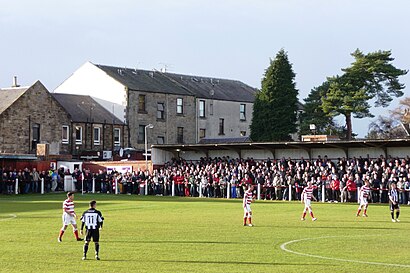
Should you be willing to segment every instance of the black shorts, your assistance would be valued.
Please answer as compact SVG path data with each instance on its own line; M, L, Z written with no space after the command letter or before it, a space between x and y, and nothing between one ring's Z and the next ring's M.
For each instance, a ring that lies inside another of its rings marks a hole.
M394 204L391 202L390 203L390 209L391 211L400 209L399 204L398 203Z
M91 241L91 237L93 240L93 242L99 242L99 229L88 229L90 230L86 230L86 234L85 241Z

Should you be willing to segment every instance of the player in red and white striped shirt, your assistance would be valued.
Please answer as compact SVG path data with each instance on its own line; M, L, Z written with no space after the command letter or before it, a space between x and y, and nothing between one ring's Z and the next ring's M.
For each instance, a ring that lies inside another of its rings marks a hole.
M253 191L253 185L249 185L247 190L244 193L243 203L244 213L244 219L243 217L244 222L243 226L249 226L251 227L253 226L252 221L252 213L251 206L250 206L253 200L253 195L252 197ZM247 224L247 218L249 223L248 225Z
M366 179L364 182L365 182L365 186L364 184L359 190L359 193L360 203L356 216L360 216L360 213L363 208L363 217L368 217L367 213L368 203L368 198L370 194L370 184L369 180Z
M60 231L58 239L58 242L62 242L62 237L69 224L71 224L72 225L74 234L77 241L81 241L84 239L79 238L76 221L77 216L76 215L74 209L74 201L73 203L74 197L74 193L70 192L67 193L67 198L63 203L63 213L62 218L63 222L63 226Z
M314 189L312 185L312 182L308 182L307 187L305 187L302 193L301 200L303 204L304 201L305 206L301 220L304 222L307 211L309 211L311 218L312 216L312 221L316 221L318 219L314 217L313 212L311 206L311 199L317 200L313 194L313 191Z

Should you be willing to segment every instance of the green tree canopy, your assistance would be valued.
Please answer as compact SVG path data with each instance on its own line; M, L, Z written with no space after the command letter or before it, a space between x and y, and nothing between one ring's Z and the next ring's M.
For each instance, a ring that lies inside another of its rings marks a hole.
M354 118L374 117L370 110L370 101L373 100L376 107L387 107L394 97L399 97L403 95L404 84L400 83L398 77L408 74L406 70L402 70L395 67L390 63L395 59L391 57L391 51L378 51L366 54L366 56L358 49L351 54L355 59L351 66L342 70L344 74L327 79L330 84L329 91L322 98L322 108L325 113L334 116L341 115L345 116L347 131L347 139L351 139L352 135L352 114Z
M295 87L295 74L290 63L286 52L282 49L277 54L274 60L270 60L270 66L266 69L265 74L262 80L262 87L256 97L253 108L253 115L251 127L251 139L255 141L279 141L290 140L290 134L297 132L297 101L298 91Z
M304 99L304 110L301 116L300 133L303 135L312 133L310 129L310 124L315 124L317 134L334 134L338 135L341 130L335 123L333 117L325 114L321 106L322 104L322 97L325 96L329 89L330 83L327 81L321 85L312 89L307 98Z

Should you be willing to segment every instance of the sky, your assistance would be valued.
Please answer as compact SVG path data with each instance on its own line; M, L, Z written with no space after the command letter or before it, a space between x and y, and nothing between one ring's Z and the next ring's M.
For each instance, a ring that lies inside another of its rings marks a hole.
M66 1L44 0L0 0L0 87L9 87L15 75L21 85L30 85L39 79L51 92L86 61L101 64L142 69L160 69L166 66L168 72L233 79L242 81L256 88L260 88L262 76L270 61L282 47L287 52L295 73L300 100L306 98L312 88L321 84L329 76L341 74L341 68L347 67L353 60L349 54L358 48L366 53L378 50L392 50L393 64L400 69L410 69L410 36L407 28L410 24L410 1L406 0L251 0L175 0L171 1L161 0L142 1L138 0L74 0ZM353 131L363 138L367 133L369 124L373 119L354 119ZM385 115L398 104L399 99L395 99L389 108L371 109L375 115ZM410 76L406 75L400 79L406 86L410 85ZM404 95L409 96L407 87Z

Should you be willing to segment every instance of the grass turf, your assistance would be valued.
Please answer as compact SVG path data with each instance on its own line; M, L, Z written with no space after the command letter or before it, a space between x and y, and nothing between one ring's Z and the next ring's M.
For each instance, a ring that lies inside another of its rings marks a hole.
M388 205L370 205L368 218L355 218L357 204L329 204L313 203L313 208L318 221L312 222L309 217L303 222L299 219L304 205L294 202L258 201L252 205L255 227L242 227L243 210L241 200L233 200L112 195L84 195L76 194L75 199L77 215L86 209L90 199L97 199L97 208L102 211L105 218L104 228L101 233L101 262L93 259L94 247L91 243L87 262L82 260L82 242L76 242L69 226L61 244L56 241L61 224L61 206L65 196L61 194L40 195L0 196L0 272L188 272L382 272L410 272L409 251L410 209L402 205L401 223L391 223ZM297 241L286 246L288 250L321 257L310 257L284 251L280 247L283 243L306 238L314 239ZM322 257L383 263L391 265L378 265L326 259ZM406 267L395 267L390 264L400 264Z

